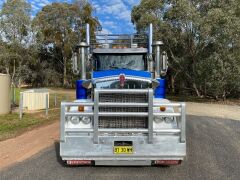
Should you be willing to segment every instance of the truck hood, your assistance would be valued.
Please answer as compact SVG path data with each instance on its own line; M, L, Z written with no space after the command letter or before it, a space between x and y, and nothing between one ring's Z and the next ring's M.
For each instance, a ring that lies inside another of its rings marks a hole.
M135 78L145 80L151 81L151 74L150 72L142 71L133 70L125 69L115 69L117 70L112 70L98 71L94 71L92 75L92 78L94 81L102 79L107 79L117 77L115 78L119 77L120 74L124 74L126 77L127 78Z
M120 87L120 79L119 81L120 75L124 75L126 80L124 84L125 84L124 87L130 89L143 89L148 88L151 86L152 82L151 73L145 71L141 71L124 69L118 69L114 70L98 71L92 73L93 74L92 83L95 84L96 88L105 89L109 88L114 89L119 89Z

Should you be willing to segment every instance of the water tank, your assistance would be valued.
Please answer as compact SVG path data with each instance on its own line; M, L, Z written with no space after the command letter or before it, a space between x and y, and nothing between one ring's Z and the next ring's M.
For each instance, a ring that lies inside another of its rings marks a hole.
M11 105L10 90L10 76L5 74L1 74L0 72L0 114L6 114L10 112Z

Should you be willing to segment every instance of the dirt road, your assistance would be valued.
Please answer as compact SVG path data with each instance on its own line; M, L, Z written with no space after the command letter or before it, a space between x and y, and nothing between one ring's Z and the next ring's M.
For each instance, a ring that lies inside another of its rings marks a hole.
M42 150L50 146L56 141L59 139L59 124L60 123L56 122L55 123L47 126L38 128L34 130L27 132L15 138L0 142L0 169L8 166L16 162L20 162L28 158Z

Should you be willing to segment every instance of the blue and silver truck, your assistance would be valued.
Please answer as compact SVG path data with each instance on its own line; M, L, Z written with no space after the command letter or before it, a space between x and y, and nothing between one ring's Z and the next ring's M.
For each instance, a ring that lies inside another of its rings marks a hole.
M161 52L161 47L164 45L162 41L153 42L153 26L150 25L148 33L141 35L137 34L129 35L122 35L96 34L95 38L90 38L89 25L87 25L86 36L86 42L83 42L78 45L72 59L73 68L73 72L81 77L76 83L76 100L73 102L61 102L60 138L60 155L63 161L69 165L124 166L178 165L185 159L186 153L186 136L185 132L186 122L185 103L173 103L166 99L166 82L165 78L168 67L168 60L166 52Z

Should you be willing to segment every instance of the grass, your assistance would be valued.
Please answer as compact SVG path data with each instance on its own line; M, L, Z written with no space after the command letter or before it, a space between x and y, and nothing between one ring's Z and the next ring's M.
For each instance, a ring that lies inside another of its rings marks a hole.
M59 115L59 110L53 110L49 112L49 116L47 117L42 113L28 114L24 114L22 119L19 119L19 114L15 113L6 115L1 115L0 118L0 141L10 138L14 137L28 130L30 130L36 127L39 127L40 125L49 124L59 119L59 118L60 117L55 115Z
M19 88L15 88L15 102L17 106L19 103L20 96L20 92L24 90L25 89L20 88L22 89ZM11 98L13 101L13 89L11 89Z
M18 109L15 110L17 111L12 113L7 115L0 115L0 141L15 137L27 131L34 129L34 128L48 124L50 124L54 122L59 121L60 113L60 105L61 101L70 101L74 100L75 96L75 95L72 90L71 92L55 89L50 91L49 103L50 105L48 117L46 117L45 112L45 110L42 110L34 112L25 112L22 119L19 119ZM18 104L19 100L20 92L21 91L25 90L16 88L16 103ZM55 94L57 98L57 104L55 107Z

